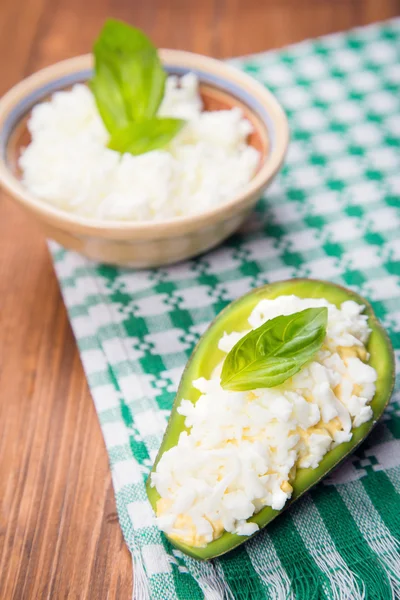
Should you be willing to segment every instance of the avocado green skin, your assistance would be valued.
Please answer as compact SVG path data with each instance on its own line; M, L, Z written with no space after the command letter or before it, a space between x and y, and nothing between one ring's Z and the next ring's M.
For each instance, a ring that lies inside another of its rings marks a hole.
M153 468L153 472L163 453L177 444L180 433L185 429L184 422L185 418L177 413L177 408L183 398L195 402L201 394L192 387L192 381L202 376L208 378L217 364L222 360L225 354L218 349L218 342L224 332L237 331L248 329L248 317L258 302L265 298L272 299L282 295L292 294L305 298L324 298L337 306L347 300L353 300L365 306L364 314L368 314L368 324L372 331L367 346L370 356L369 364L377 370L376 393L370 405L373 411L373 419L354 429L352 439L329 451L324 457L316 469L299 469L294 480L292 498L285 504L285 509L324 477L356 448L363 441L382 414L389 401L393 389L395 376L394 355L389 337L377 319L369 303L355 292L329 282L307 279L294 279L268 284L254 290L228 305L216 318L204 334L195 348L183 374L166 431ZM219 556L246 542L250 538L225 532L219 538L211 542L205 548L193 547L168 538L173 545L183 552L197 559L206 560ZM261 529L281 513L267 506L247 521L257 523ZM146 483L148 496L154 510L160 497L155 488L150 487L150 475Z

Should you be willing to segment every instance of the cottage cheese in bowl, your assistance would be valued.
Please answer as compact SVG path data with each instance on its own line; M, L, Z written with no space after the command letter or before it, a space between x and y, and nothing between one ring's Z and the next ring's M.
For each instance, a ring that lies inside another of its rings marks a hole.
M281 106L267 88L253 78L221 61L180 50L162 49L159 53L166 75L166 84L152 119L160 124L162 120L179 125L172 134L152 141L144 121L122 115L122 123L104 125L98 113L99 101L95 100L88 86L82 85L94 72L94 54L82 55L50 66L26 78L0 99L0 186L43 227L47 237L95 261L132 268L153 268L191 258L215 247L238 229L281 168L289 141L288 122ZM131 132L145 154L130 145L129 130L124 144L115 142L115 134L138 123L140 132ZM131 112L135 104L135 86L131 86ZM178 79L168 77L175 72L188 74ZM122 154L128 150L136 154Z
M168 76L164 97L158 112L159 116L185 119L185 126L167 147L136 156L127 153L121 154L107 148L109 136L98 112L94 98L89 88L82 84L75 85L71 90L55 92L50 100L34 107L28 123L32 141L23 151L19 161L24 185L35 196L64 210L87 217L106 220L137 221L161 220L204 212L233 198L251 179L256 172L260 157L256 149L246 142L253 127L239 109L203 111L198 81L194 74L189 73L181 78Z

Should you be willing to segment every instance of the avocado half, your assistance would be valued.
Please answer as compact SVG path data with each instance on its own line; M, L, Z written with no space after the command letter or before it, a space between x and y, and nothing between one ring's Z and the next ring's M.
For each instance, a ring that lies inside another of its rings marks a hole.
M370 404L373 411L373 419L354 429L352 439L331 450L325 455L317 468L298 469L295 480L291 482L293 489L292 497L285 505L285 509L324 477L354 450L365 438L381 416L390 399L394 384L395 372L393 350L388 336L376 317L370 304L357 293L329 282L307 279L294 279L268 284L254 290L228 305L215 319L199 341L184 371L174 403L168 425L152 471L154 471L163 453L178 444L179 434L186 429L184 424L185 418L176 412L183 398L195 403L201 394L192 387L192 381L200 377L209 378L215 366L221 362L225 355L218 347L218 343L224 332L248 330L248 317L259 301L263 299L273 299L282 295L295 295L302 298L323 298L339 307L345 300L352 300L365 306L364 314L368 314L368 324L372 331L367 346L370 356L369 363L377 372L376 393ZM206 560L219 556L247 541L248 537L225 532L221 536L204 547L193 547L168 538L173 545L183 552L197 559ZM281 513L267 506L247 521L257 523L261 529ZM150 487L150 475L147 481L147 494L154 510L160 497L155 488Z

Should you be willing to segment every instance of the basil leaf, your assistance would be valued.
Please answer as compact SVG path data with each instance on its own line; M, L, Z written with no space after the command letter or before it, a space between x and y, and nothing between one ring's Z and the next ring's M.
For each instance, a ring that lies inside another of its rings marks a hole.
M118 75L112 62L108 60L108 56L103 49L97 49L95 56L95 67L96 73L92 80L89 82L89 86L95 98L98 111L106 128L110 133L118 128L122 128L128 125L129 121L124 99L121 88L118 82Z
M169 118L154 118L143 121L129 124L127 127L117 130L112 135L108 147L113 150L123 153L127 152L136 155L140 154L163 147L169 143L181 129L185 122L181 119Z
M110 19L106 23L94 45L93 51L95 62L95 72L91 82L91 88L95 97L98 109L106 127L111 134L116 129L126 126L131 121L152 118L156 113L164 94L166 75L155 47L143 32L116 20Z
M321 346L326 334L328 312L326 307L320 308L311 308L286 316L279 316L268 321L258 328L245 335L232 349L225 358L221 375L221 385L225 390L243 391L261 388L269 388L279 385L298 372L305 363L311 359Z

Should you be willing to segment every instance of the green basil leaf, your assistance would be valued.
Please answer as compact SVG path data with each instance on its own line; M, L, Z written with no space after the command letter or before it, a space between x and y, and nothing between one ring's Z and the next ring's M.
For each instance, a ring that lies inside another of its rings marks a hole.
M108 60L108 57L103 49L97 49L95 56L95 75L89 83L89 86L95 98L98 111L106 128L110 133L116 129L126 127L129 123L128 113L125 103L117 73L112 62Z
M95 63L95 71L91 83L91 88L95 97L99 112L109 132L125 126L132 121L152 118L156 113L164 94L166 75L155 47L143 32L116 20L110 19L106 23L94 45L93 51Z
M232 349L225 358L221 375L221 385L225 390L243 391L261 388L269 388L279 385L298 372L305 363L310 360L320 348L326 336L326 332L328 312L326 307L320 308L311 308L286 316L279 316L268 321L258 328L245 335Z
M171 141L180 130L185 123L182 119L168 118L155 118L130 124L126 127L118 130L113 133L109 142L108 147L113 150L123 153L127 152L136 155L140 154L164 147Z

